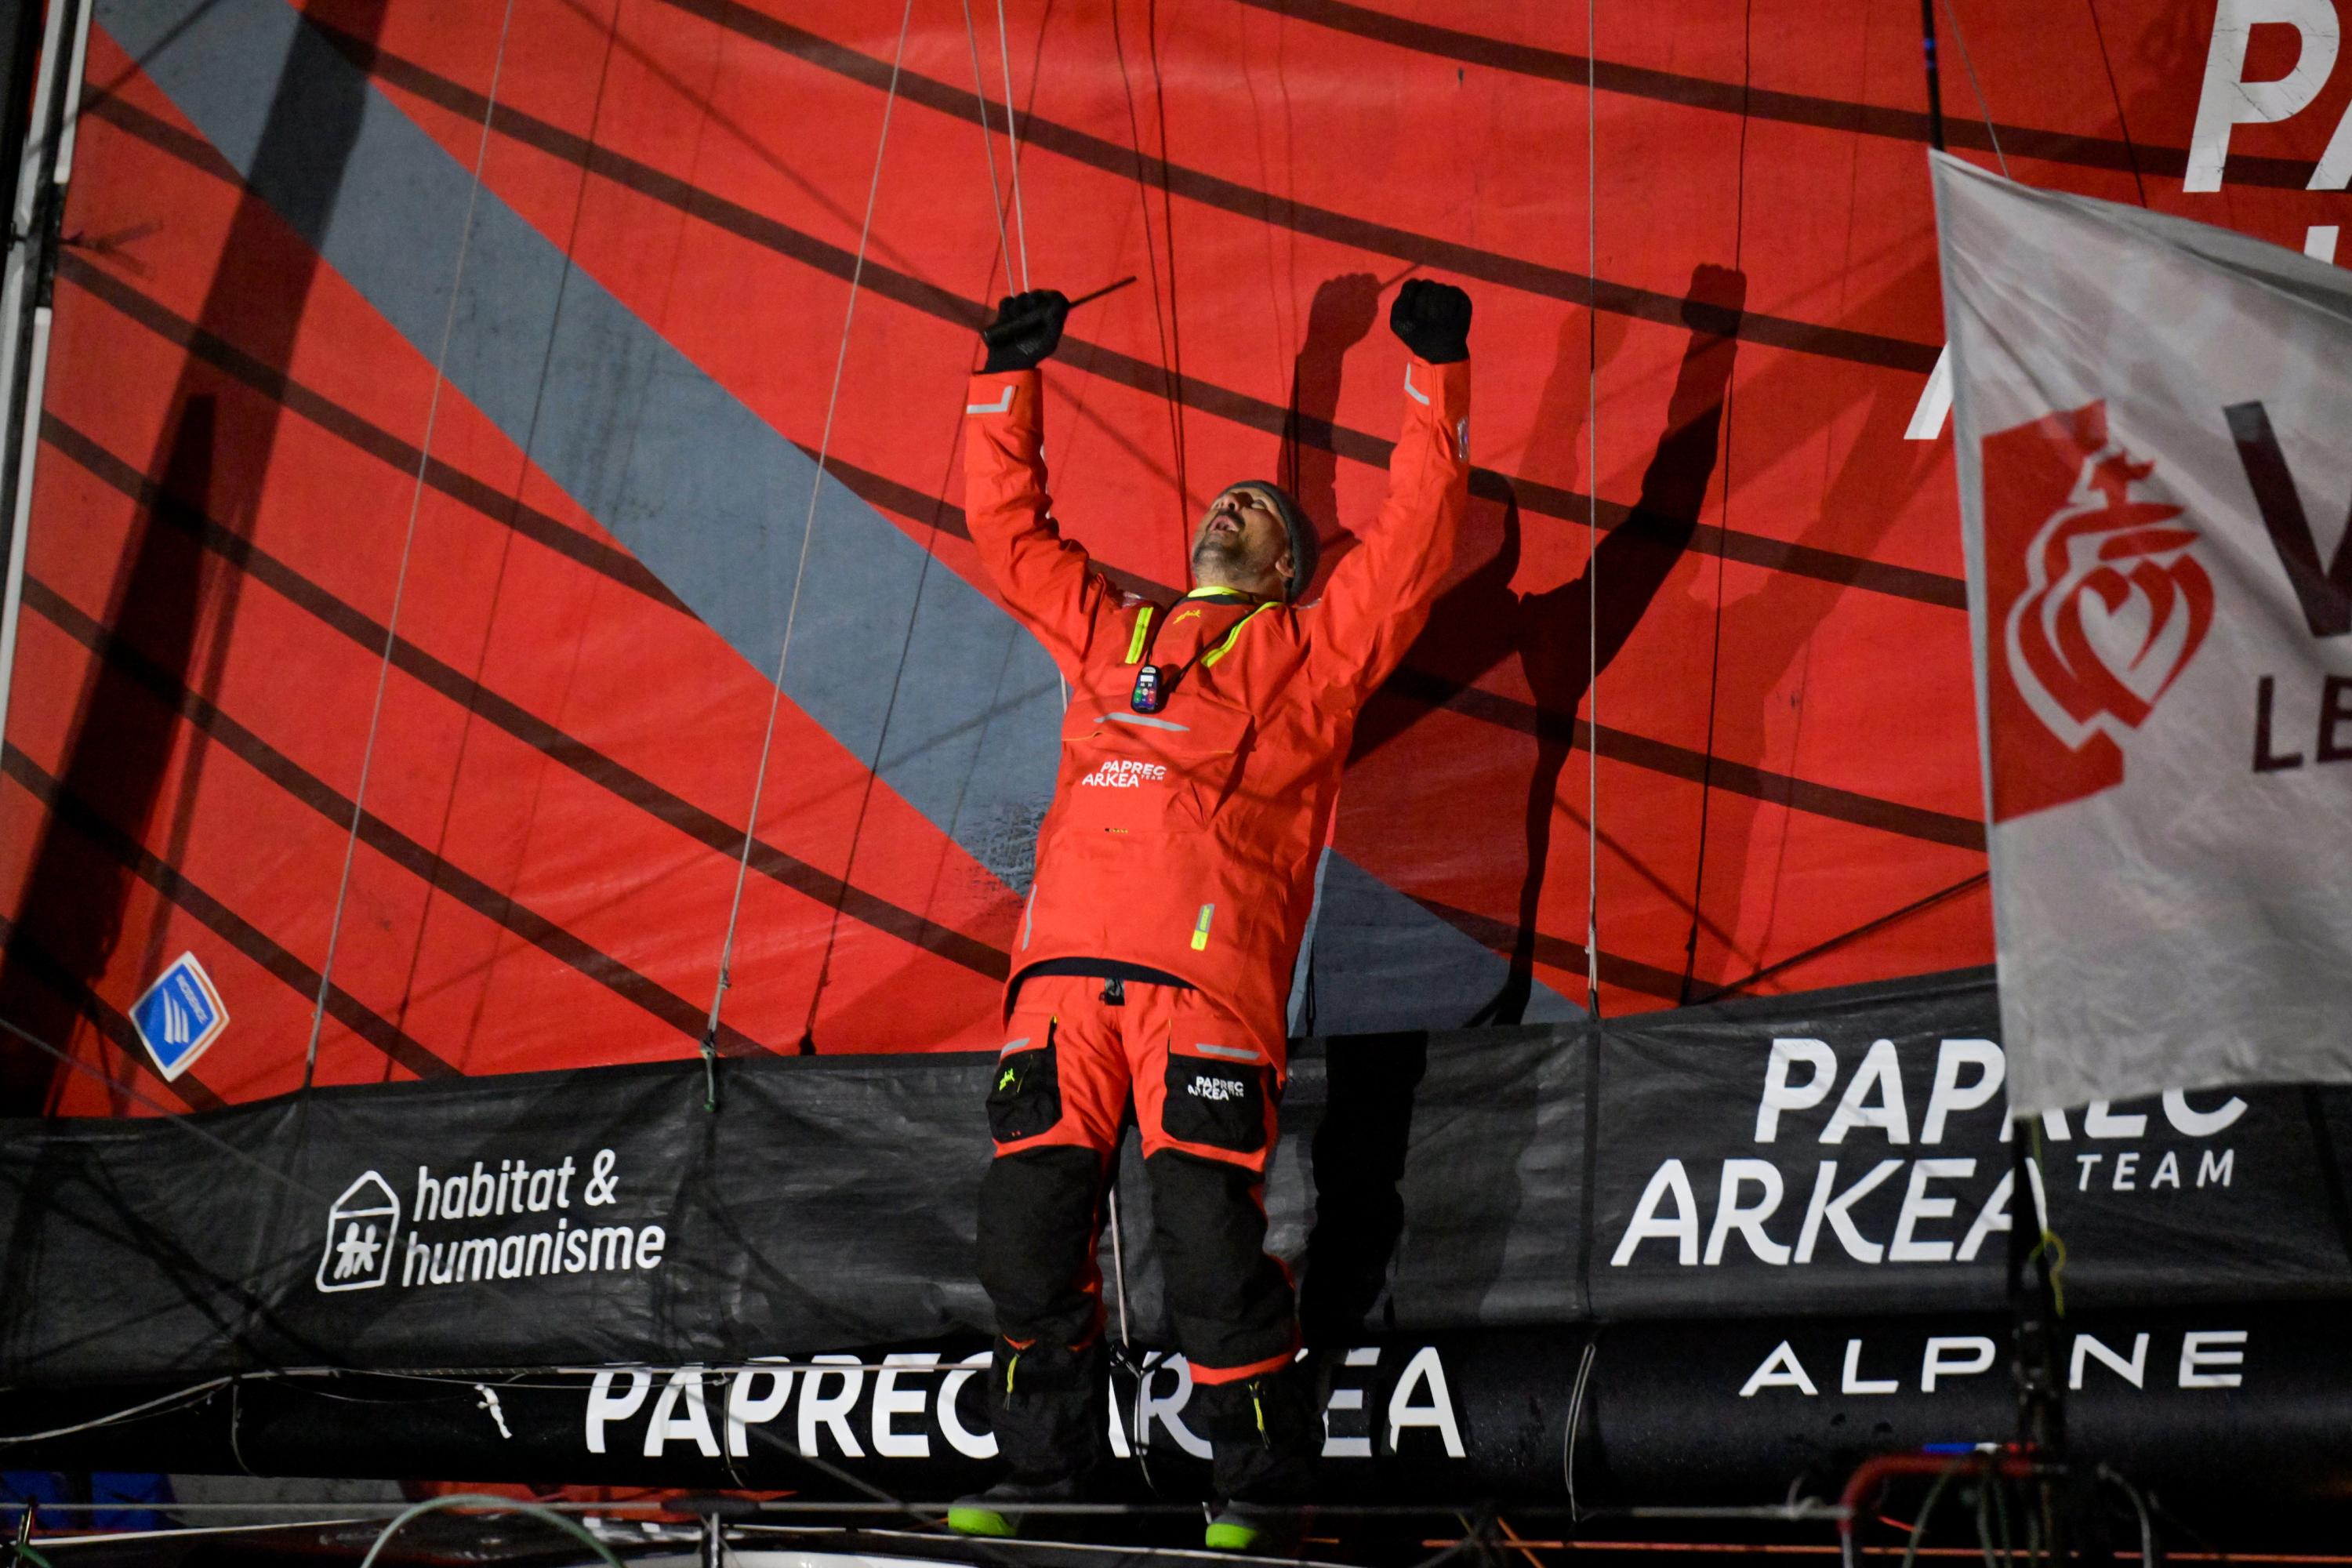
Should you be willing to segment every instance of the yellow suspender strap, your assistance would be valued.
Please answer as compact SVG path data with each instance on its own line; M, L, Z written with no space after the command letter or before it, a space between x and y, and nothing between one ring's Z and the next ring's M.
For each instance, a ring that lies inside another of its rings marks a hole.
M1147 644L1147 634L1155 608L1148 604L1140 608L1134 625L1125 662L1130 665L1139 662Z
M1275 607L1272 602L1261 605L1237 623L1218 646L1202 658L1202 666L1213 666L1233 648L1244 628L1259 616Z

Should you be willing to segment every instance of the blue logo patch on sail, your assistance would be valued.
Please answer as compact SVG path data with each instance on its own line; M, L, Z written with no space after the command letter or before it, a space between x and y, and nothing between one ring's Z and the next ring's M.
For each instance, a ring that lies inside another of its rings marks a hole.
M174 1080L225 1031L229 1017L217 991L194 952L184 952L167 968L130 1010L130 1019L162 1078Z

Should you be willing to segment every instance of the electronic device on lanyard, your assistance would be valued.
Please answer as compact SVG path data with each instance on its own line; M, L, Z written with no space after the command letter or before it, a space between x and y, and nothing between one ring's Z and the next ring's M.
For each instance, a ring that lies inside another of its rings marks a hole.
M1253 616L1268 606L1261 605L1228 632L1223 644L1215 651L1197 650L1192 658L1174 666L1149 661L1151 647L1163 622L1150 626L1142 635L1141 657L1129 699L1131 710L1139 715L1156 715L1165 708L1178 683L1202 659L1213 665Z

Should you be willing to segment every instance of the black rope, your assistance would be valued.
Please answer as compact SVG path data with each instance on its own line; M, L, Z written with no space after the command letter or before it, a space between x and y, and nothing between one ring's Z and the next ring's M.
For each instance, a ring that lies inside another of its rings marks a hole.
M2120 95L2096 8L2096 0L2085 0L2110 91L2111 99L2115 105L2139 203L2145 209L2148 205L2135 142L2129 130L2127 118Z
M1701 795L1689 924L1685 941L1685 961L1676 1003L1685 1006L1690 1003L1701 924L1711 798L1711 782L1719 683L1726 549L1729 531L1736 375L1725 380L1722 448L1723 488L1717 543L1717 569L1711 637L1709 696L1701 781ZM1734 270L1741 270L1744 260L1744 207L1748 100L1752 87L1752 37L1753 0L1749 0L1744 11L1742 100L1735 205Z
M1727 997L1770 976L1809 962L1853 941L1965 891L1988 879L1990 871L1979 871L1958 881L1790 957L1762 968L1711 992L1702 1001L1710 1002Z

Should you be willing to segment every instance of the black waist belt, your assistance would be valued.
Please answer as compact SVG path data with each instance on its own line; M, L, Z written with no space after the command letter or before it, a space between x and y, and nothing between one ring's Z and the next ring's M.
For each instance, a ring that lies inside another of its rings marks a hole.
M1041 961L1024 969L1013 979L1011 988L1013 998L1017 999L1019 986L1032 977L1073 976L1171 986L1185 990L1196 989L1191 982L1150 966L1106 958L1075 956Z

